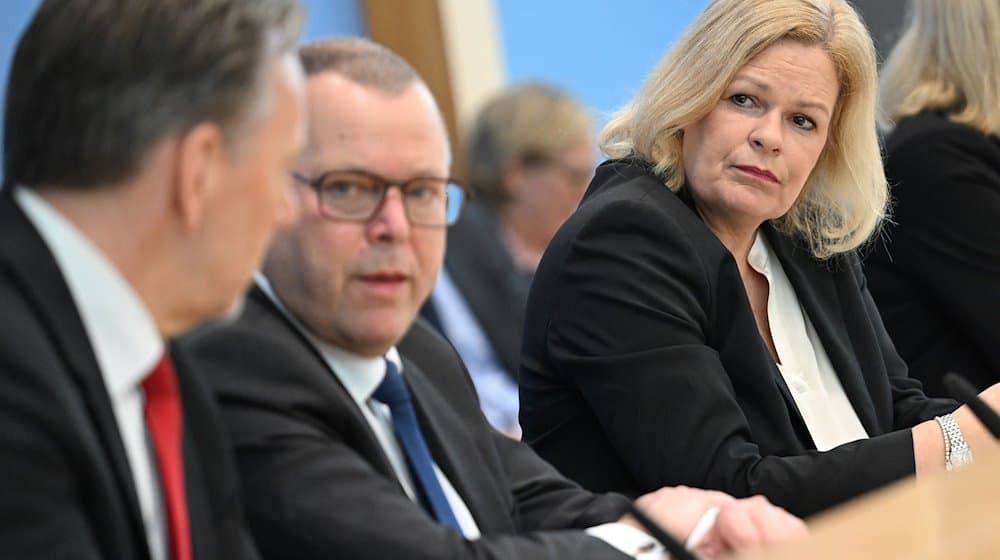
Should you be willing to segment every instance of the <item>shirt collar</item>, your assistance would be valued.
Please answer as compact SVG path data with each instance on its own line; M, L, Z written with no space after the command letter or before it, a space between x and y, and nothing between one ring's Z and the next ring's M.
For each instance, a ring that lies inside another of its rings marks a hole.
M397 348L394 346L389 349L384 357L367 357L352 353L323 341L316 336L284 306L279 297L265 276L259 273L255 275L255 283L319 352L328 366L344 386L353 399L360 405L364 405L382 382L385 375L385 360L393 361L402 375L403 367Z
M35 192L23 187L15 190L14 197L45 242L57 263L75 303L94 352L109 394L116 399L135 389L152 369L164 352L164 342L149 311L129 283L120 272L90 240L65 217Z
M758 230L753 243L748 254L748 262L753 269L771 280L772 274L770 263L771 257L771 249L764 235Z

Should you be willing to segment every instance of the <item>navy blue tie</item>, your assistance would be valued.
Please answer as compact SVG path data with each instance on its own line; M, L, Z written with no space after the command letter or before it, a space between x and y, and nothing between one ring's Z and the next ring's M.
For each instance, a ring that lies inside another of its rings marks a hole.
M454 527L461 535L462 531L434 471L432 459L427 445L419 426L409 391L395 364L386 359L386 376L374 393L373 398L389 406L397 438L402 445L421 500L424 506L441 524Z

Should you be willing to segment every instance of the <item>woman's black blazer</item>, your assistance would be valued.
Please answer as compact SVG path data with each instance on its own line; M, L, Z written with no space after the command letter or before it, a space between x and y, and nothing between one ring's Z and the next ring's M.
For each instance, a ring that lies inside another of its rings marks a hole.
M526 440L564 474L593 490L614 490L634 495L664 486L681 484L723 490L737 496L761 494L797 515L808 515L915 472L909 427L955 408L954 401L927 399L894 349L867 290L859 262L853 254L822 261L768 224L762 226L820 337L848 397L871 438L818 453L793 400L758 330L734 259L683 198L672 192L641 162L624 160L602 163L580 207L553 239L536 274L529 300L520 372L521 422Z

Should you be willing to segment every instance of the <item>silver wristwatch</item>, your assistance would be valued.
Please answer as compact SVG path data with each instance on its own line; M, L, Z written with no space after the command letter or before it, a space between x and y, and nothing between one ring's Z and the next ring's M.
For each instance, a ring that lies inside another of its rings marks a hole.
M971 449L965 440L958 424L953 415L950 413L935 418L941 428L944 437L945 455L945 464L948 471L961 467L972 462L973 458Z

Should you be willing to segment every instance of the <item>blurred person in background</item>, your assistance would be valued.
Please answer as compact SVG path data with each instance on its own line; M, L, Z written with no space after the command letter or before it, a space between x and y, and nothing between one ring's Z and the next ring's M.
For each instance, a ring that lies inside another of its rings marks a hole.
M975 451L996 445L972 412L950 400L927 398L894 349L866 287L856 250L878 229L888 197L875 126L876 70L873 42L853 8L845 0L715 0L707 8L652 72L634 100L614 117L602 133L603 149L614 159L601 165L580 207L554 237L536 273L529 300L521 371L521 420L526 440L564 474L593 490L636 494L665 485L681 484L721 490L739 497L759 493L797 515L809 515L909 475L924 476L968 463ZM995 406L1000 400L1000 385L983 395Z
M1000 3L995 0L912 0L907 28L885 63L881 80L880 101L886 133L886 170L894 203L891 221L865 261L870 288L890 334L913 377L921 379L928 394L943 395L942 376L948 371L960 372L982 390L1000 380L1000 144Z
M215 401L199 376L185 362L172 360L167 340L206 318L228 314L238 303L275 228L293 218L288 172L304 139L303 77L293 51L301 24L301 10L294 0L49 0L42 2L18 44L8 83L4 135L5 186L0 199L0 555L6 558L58 558L179 560L256 558L242 509L238 479Z
M467 136L463 164L475 195L460 219L449 231L445 264L431 297L421 311L455 346L471 374L484 412L491 424L512 437L519 437L517 375L526 300L532 277L543 252L553 234L576 207L592 175L596 149L591 114L572 95L553 86L539 83L527 83L508 88L489 101L479 112Z

